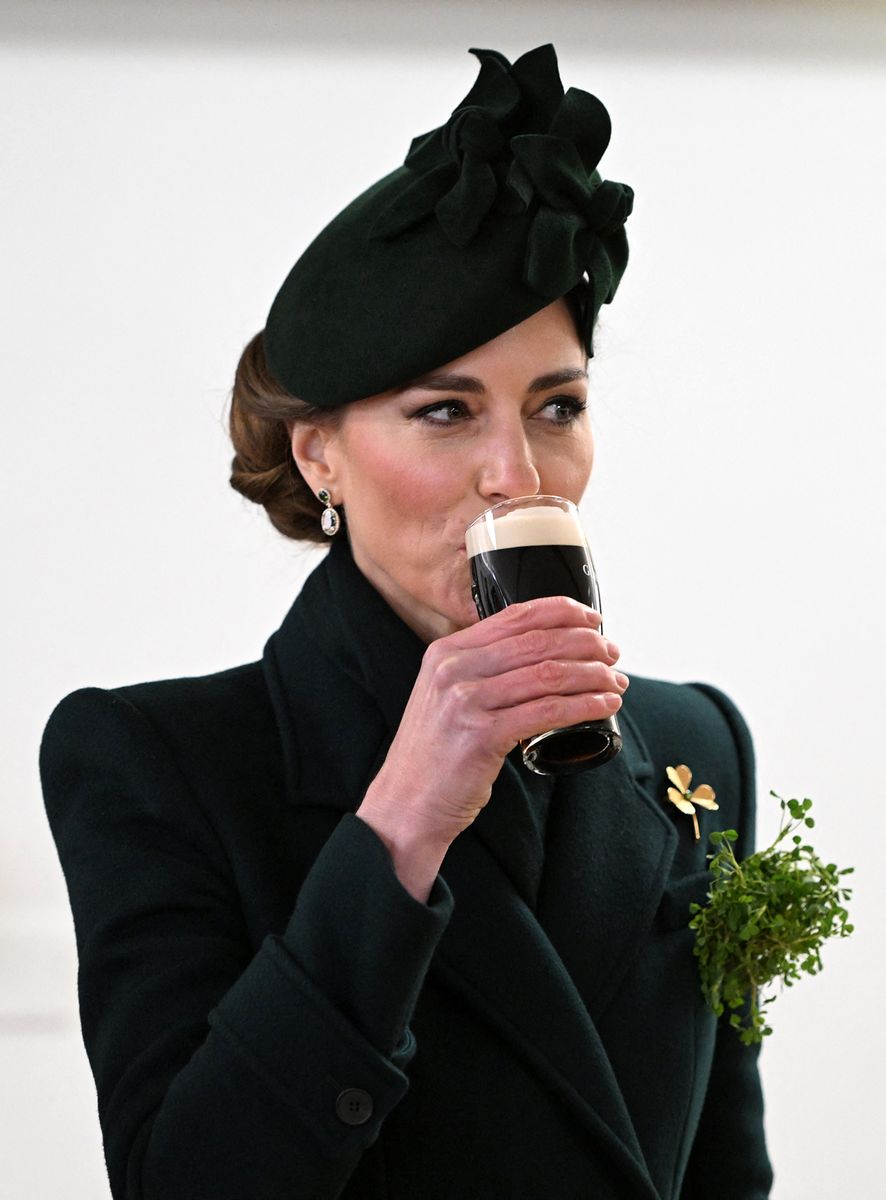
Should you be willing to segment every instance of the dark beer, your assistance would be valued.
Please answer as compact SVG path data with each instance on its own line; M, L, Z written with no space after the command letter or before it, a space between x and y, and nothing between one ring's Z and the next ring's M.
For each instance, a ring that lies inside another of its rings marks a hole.
M560 507L531 507L515 509L493 521L479 519L468 528L467 547L472 573L472 593L480 618L486 618L514 603L550 596L567 595L600 612L600 599L594 568L579 522ZM521 744L525 766L539 774L563 774L584 770L608 761L621 749L622 741L616 718L612 717L545 732ZM539 503L546 498L532 498Z
M593 573L589 565L586 550L582 546L549 544L510 547L502 549L481 551L471 558L473 598L481 617L487 617L511 604L543 597L559 595L571 596L599 612L599 597Z

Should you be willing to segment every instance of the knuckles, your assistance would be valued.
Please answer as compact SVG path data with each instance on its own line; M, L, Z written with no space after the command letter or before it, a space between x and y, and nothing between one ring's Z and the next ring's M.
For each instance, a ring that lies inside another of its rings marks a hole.
M563 703L559 698L553 697L547 697L541 701L540 708L542 726L546 728L554 728L562 724L561 717L563 709Z
M521 638L521 650L531 658L544 658L549 656L553 648L553 637L552 632L546 629L539 628L527 631Z
M565 664L555 659L545 659L534 666L536 676L540 683L554 690L558 689L565 681L567 669Z
M425 660L430 668L436 685L447 688L459 681L461 672L460 656L444 649L435 649L438 643L432 643L425 654Z
M466 711L470 710L475 693L475 684L471 681L456 679L447 687L447 706L456 710Z

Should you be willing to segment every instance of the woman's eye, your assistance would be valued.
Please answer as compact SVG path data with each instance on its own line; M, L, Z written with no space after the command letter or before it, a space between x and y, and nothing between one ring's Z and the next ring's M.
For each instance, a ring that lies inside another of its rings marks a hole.
M543 417L555 424L566 425L572 425L587 408L586 402L572 396L561 396L552 399L546 403L541 411L541 415L550 414Z
M471 415L467 405L462 400L448 399L425 406L415 412L412 417L430 425L449 426L470 419ZM554 425L571 426L587 408L586 402L576 397L568 396L561 396L550 399L541 409L538 414L542 419Z
M468 415L466 407L463 402L455 400L445 400L423 407L412 416L431 424L446 425L454 424Z

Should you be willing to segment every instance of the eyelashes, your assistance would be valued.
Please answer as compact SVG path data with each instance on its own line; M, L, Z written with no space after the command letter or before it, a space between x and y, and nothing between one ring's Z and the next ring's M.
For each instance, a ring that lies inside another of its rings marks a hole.
M555 397L548 401L545 408L551 405L556 405L565 410L567 415L565 420L557 421L553 423L569 425L573 424L578 417L587 410L587 402L571 396L563 396L561 397Z
M412 414L410 419L417 419L429 424L443 425L456 423L459 419L469 416L465 405L461 401L453 400L447 400L437 402L423 407ZM446 413L455 415L455 421L443 418Z
M446 399L424 406L411 415L410 419L419 420L428 425L443 426L451 426L472 419L468 408L464 401L456 399ZM573 425L587 408L587 402L573 396L565 395L550 398L537 415L543 420L547 419L540 415L547 410L553 411L560 410L561 416L548 419L551 425L565 427Z

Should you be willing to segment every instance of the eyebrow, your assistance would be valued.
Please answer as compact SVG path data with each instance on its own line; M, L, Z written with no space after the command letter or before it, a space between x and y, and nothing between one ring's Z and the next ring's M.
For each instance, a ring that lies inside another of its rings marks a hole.
M475 394L483 394L486 390L481 380L475 377L451 373L434 373L417 378L397 389L398 393L416 389L439 391L457 391ZM587 371L580 368L564 368L538 377L528 386L528 392L535 393L548 390L564 384L588 379Z

